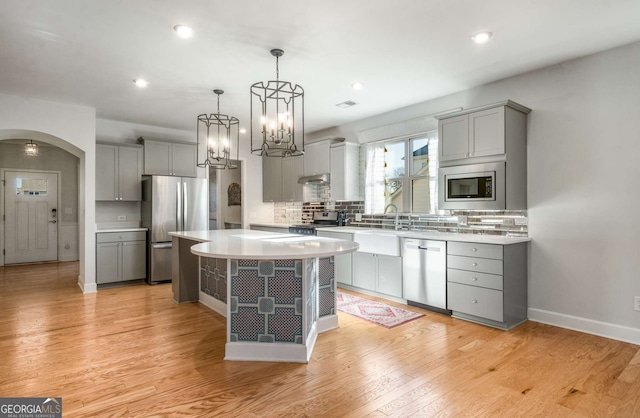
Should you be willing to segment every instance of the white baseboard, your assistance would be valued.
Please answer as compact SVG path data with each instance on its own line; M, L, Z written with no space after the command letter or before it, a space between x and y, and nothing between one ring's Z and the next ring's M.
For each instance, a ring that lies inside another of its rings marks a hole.
M337 313L332 315L328 315L318 318L317 325L318 333L323 333L335 329L339 328L338 317Z
M314 326L308 337L307 344L281 343L238 342L227 342L225 346L225 355L224 360L239 361L254 361L277 362L304 363L308 363L310 357L317 338L317 332Z
M621 341L630 343L640 345L640 329L603 322L544 310L528 308L528 319L533 321L591 334Z
M207 307L212 310L226 318L227 316L227 305L221 301L204 292L200 291L199 294L199 302Z
M85 283L83 278L80 276L78 276L78 285L82 291L82 292L86 294L91 293L96 293L97 291L97 284L95 283Z

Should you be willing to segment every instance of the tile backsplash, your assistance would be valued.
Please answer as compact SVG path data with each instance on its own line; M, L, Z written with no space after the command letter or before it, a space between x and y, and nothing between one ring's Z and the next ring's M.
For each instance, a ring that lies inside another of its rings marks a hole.
M398 228L405 230L416 230L495 235L528 236L528 222L527 211L442 211L442 214L398 214ZM297 202L275 203L274 222L293 225L311 223L313 219L313 212L329 210L345 211L350 221L350 226L387 229L394 229L396 215L392 213L381 215L370 215L364 214L364 201L324 201L323 202L303 203ZM361 220L356 220L357 213L361 215Z

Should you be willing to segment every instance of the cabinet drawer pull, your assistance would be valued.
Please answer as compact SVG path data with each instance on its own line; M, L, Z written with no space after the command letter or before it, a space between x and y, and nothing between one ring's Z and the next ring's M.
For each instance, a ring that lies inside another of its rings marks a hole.
M477 250L477 248L472 248L471 250L472 252L476 252Z
M471 280L473 281L477 281L478 280L477 277L472 277Z
M472 263L472 267L473 265L474 267L478 265L477 263Z
M472 299L471 302L475 304L477 304L477 300L476 299Z

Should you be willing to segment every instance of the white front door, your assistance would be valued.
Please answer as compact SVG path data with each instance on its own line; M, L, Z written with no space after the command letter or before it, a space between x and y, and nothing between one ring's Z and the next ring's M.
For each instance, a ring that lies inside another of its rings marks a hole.
M52 173L5 171L5 264L28 263L58 260L57 239L57 221L58 174Z

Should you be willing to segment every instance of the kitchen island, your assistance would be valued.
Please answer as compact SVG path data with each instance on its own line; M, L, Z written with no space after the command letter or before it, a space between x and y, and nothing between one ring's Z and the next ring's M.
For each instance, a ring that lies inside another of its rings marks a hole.
M356 251L359 245L355 242L319 237L234 229L230 230L173 232L173 289L176 302L194 301L194 294L198 293L197 299L227 317L225 360L300 362L308 362L318 334L338 327L336 308L336 286L334 278L333 256ZM193 273L194 260L187 255L187 251L198 258L198 278ZM192 291L195 284L199 292ZM183 300L181 294L189 295Z

